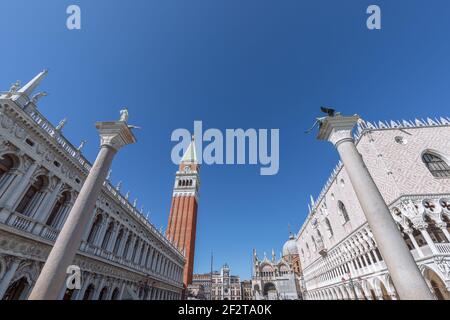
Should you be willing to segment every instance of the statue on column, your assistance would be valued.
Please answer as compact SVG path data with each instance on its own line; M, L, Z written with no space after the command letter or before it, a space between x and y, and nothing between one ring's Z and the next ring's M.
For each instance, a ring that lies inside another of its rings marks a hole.
M335 111L336 110L331 108L325 107L320 107L320 109L322 112L327 114L327 116L321 117L316 118L316 120L311 128L304 132L307 133L308 133L312 131L316 126L317 124L319 127L319 131L324 121L327 117L334 117L340 115L340 113Z
M128 122L129 115L128 111L128 107L127 109L126 107L121 110L120 111L120 117L119 121L126 122Z

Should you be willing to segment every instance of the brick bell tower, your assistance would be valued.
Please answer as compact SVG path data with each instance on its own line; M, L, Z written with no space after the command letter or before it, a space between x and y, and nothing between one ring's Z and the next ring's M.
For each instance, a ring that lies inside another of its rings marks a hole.
M183 156L180 162L179 169L176 173L170 212L166 234L167 238L183 253L186 259L186 263L184 268L183 281L185 286L192 283L194 261L195 243L197 219L198 195L200 183L199 174L199 166L196 153L194 140L193 138L186 152Z

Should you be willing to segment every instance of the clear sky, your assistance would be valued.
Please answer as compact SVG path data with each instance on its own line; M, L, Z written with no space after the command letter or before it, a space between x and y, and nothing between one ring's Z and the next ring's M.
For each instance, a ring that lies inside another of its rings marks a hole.
M151 219L156 226L166 227L176 166L171 162L170 153L175 143L170 141L172 130L179 128L193 129L193 120L202 120L205 128L231 129L236 128L280 128L280 170L276 176L259 176L259 165L202 166L195 266L195 272L209 272L210 251L214 251L215 269L227 261L233 272L245 279L250 277L252 247L261 255L273 248L278 253L288 236L288 223L296 233L305 217L310 194L316 197L338 159L331 145L302 132L312 124L320 105L329 105L347 114L357 113L367 120L383 120L448 115L450 94L450 4L448 0L415 1L345 0L269 0L138 0L128 1L2 0L0 26L0 90L7 90L16 79L26 81L46 67L51 71L40 89L50 93L38 103L41 112L56 125L64 116L69 119L63 133L76 145L86 138L85 156L93 162L98 149L98 136L93 125L95 121L116 119L122 106L130 108L130 122L144 128L136 132L139 142L120 151L113 164L112 182L123 180L123 191L131 190L131 197L151 211ZM370 32L366 27L366 8L371 4L380 5L382 13L382 30ZM66 28L66 7L74 3L81 7L82 29L70 31Z

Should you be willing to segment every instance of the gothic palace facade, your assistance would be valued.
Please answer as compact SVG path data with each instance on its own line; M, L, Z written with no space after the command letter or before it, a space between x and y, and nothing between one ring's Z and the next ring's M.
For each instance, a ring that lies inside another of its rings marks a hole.
M357 148L391 212L404 239L430 289L437 299L450 299L450 118L430 119L426 120L380 122L376 124L360 121L356 129L354 138ZM316 201L311 198L309 213L296 238L306 288L303 294L305 299L317 300L332 299L398 299L396 291L345 169L339 162Z
M92 165L82 155L82 145L77 149L61 134L65 121L54 127L37 109L37 100L47 94L41 92L30 96L45 75L46 70L22 87L16 82L7 93L0 93L0 299L27 299L56 238ZM183 268L185 260L181 252L136 209L136 203L131 204L127 196L121 195L120 186L114 187L107 179L98 198L89 228L85 232L82 243L73 264L82 269L82 289L72 291L61 290L60 299L113 299L180 299L183 287Z

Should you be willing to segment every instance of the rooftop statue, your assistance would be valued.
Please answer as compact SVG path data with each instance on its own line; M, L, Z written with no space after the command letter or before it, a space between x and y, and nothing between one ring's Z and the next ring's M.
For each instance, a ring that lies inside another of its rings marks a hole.
M124 109L120 110L120 117L119 121L126 122L128 121L129 116L128 109L125 107Z
M56 127L56 129L55 127L56 131L61 131L66 124L67 123L67 119L65 118L63 119L62 119Z

